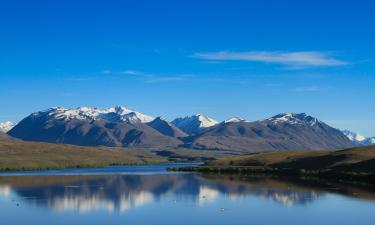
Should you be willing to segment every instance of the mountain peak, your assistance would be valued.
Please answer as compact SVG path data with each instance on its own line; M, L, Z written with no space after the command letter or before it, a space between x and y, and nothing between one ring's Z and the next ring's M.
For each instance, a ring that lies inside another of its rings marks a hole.
M163 116L159 116L154 119L156 120L162 120L166 121L166 120Z
M247 122L247 120L241 118L236 116L232 116L234 117L231 117L225 120L224 123L241 122Z
M0 124L0 131L6 133L14 127L14 124L12 122L8 121L1 123Z
M215 120L203 114L195 114L195 115L182 118L177 118L171 122L173 124L180 129L185 132L189 134L194 134L198 133L204 129L215 125L219 123Z
M361 142L365 140L367 138L362 135L358 133L353 132L348 130L344 130L342 131L349 139L350 140L356 142Z
M266 120L270 121L275 124L281 123L298 124L307 124L311 126L315 126L317 124L321 122L316 118L309 115L305 113L281 113Z

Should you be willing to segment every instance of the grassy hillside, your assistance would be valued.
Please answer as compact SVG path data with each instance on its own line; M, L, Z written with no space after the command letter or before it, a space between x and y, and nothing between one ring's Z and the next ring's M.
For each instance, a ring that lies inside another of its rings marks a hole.
M55 169L73 167L99 167L116 164L150 164L172 162L207 161L234 155L230 152L218 151L200 151L188 149L155 149L133 148L120 148L98 147L86 147L62 144L52 144L41 142L28 142L12 140L0 140L0 170L28 170L51 169Z
M234 173L266 173L281 174L297 176L313 176L332 179L357 180L363 180L375 182L375 146L369 147L353 148L344 150L334 151L289 151L266 153L253 154L226 158L209 162L200 167L192 168L184 168L184 170L189 170L205 172Z
M278 152L255 154L226 158L221 160L210 162L206 166L218 166L229 167L233 166L244 167L266 167L284 169L294 169L299 170L303 169L308 170L334 170L347 171L370 172L375 172L375 146L370 147L354 148L344 150L334 151L310 151L306 152L302 151L294 151Z
M18 141L0 140L0 170L19 170L42 169L49 169L73 167L98 167L113 164L142 164L167 162L167 160L148 151L141 149L102 148L84 147L69 145L47 144L49 143L28 142Z

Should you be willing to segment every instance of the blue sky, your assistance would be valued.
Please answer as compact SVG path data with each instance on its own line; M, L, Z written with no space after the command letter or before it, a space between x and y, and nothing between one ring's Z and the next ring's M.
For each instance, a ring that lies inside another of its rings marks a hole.
M347 128L371 136L375 136L375 63L374 1L272 1L268 0L256 1L144 1L140 0L116 1L61 1L24 1L1 1L0 15L0 121L10 120L15 122L32 112L55 106L73 107L84 106L108 107L114 105L123 105L149 115L163 115L169 119L201 112L219 120L235 115L251 120L266 118L282 112L305 112L321 119L336 127Z

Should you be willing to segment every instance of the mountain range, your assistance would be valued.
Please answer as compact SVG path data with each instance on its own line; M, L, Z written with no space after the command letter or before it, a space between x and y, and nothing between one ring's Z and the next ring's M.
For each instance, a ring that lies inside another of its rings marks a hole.
M60 107L51 108L43 111L32 113L17 124L8 132L10 136L27 141L35 141L92 146L127 147L131 146L154 148L178 148L182 147L196 149L233 151L250 153L255 152L288 150L292 149L297 150L340 149L357 145L339 130L331 127L318 119L303 113L288 113L280 114L268 119L250 122L237 117L230 118L222 122L218 122L211 118L201 114L175 119L170 122L162 117L156 118L119 106L106 109L83 107L72 109L67 109Z
M344 130L342 131L350 140L359 145L367 146L368 145L375 145L375 137L366 137L358 133L353 132L348 130Z

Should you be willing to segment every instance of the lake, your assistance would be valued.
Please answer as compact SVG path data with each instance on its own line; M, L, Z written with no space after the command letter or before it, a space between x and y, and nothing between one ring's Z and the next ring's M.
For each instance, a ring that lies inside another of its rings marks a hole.
M371 188L361 188L353 186L336 184L328 182L323 183L313 180L297 180L273 177L255 176L202 175L189 173L168 172L164 169L172 165L155 165L151 166L123 166L93 169L71 169L55 171L43 171L0 173L0 212L1 224L8 225L26 224L31 225L44 225L61 224L72 225L99 224L108 225L124 224L171 225L230 224L234 225L249 224L302 224L306 225L337 224L343 225L350 224L375 224L375 191ZM175 166L184 166L187 164L176 164Z

